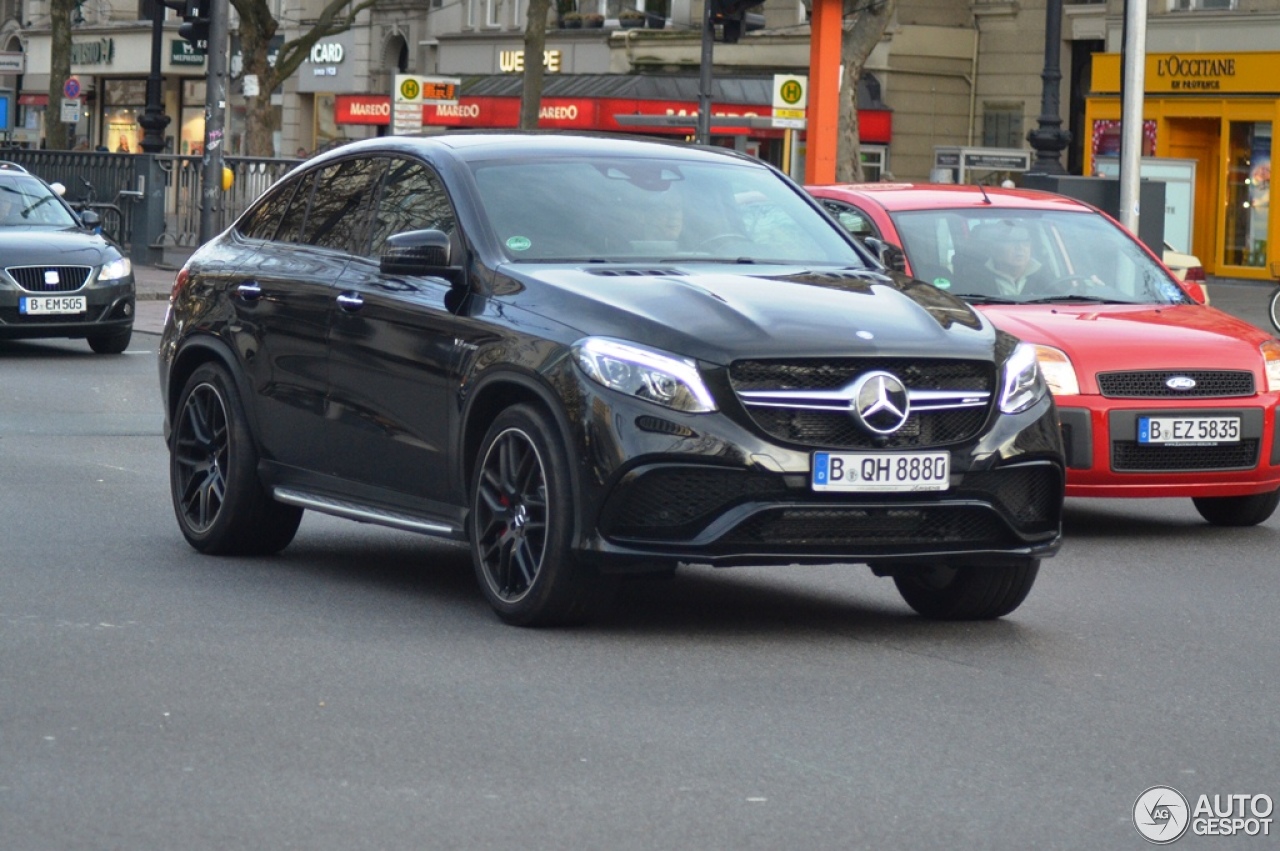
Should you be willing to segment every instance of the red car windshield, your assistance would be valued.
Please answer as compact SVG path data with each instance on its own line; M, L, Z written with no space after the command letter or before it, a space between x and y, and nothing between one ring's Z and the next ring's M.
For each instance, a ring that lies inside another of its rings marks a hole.
M1006 209L900 211L892 216L914 276L976 303L1046 303L1072 301L1168 305L1192 303L1170 274L1121 228L1097 213Z

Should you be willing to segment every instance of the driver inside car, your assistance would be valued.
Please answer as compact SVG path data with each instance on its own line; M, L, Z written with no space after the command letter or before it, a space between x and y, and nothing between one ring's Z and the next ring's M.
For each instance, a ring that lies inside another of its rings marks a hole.
M1003 221L981 226L977 237L988 255L983 269L996 287L996 294L1010 299L1036 295L1047 289L1054 278L1033 255L1030 230L1011 222Z

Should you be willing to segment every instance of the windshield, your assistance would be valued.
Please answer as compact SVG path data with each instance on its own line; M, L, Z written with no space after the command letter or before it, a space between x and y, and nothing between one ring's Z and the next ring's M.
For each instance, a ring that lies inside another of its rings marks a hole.
M0 228L29 227L74 227L78 224L66 208L45 184L29 177L9 176L0 176Z
M703 163L669 159L617 159L567 158L537 161L480 162L473 166L484 212L509 260L525 262L556 262L696 260L750 263L827 264L869 268L848 240L794 190L767 168L735 163Z
M975 303L1046 303L1080 301L1144 304L1183 304L1192 302L1164 268L1150 257L1125 231L1098 213L1001 209L904 211L892 216L914 276Z

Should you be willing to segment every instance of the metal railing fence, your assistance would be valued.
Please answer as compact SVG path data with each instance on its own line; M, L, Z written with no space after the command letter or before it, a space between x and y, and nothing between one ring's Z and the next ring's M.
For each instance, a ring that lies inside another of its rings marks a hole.
M129 249L134 243L133 213L138 194L145 190L145 156L83 151L54 151L13 148L0 150L0 159L15 162L50 183L60 183L66 188L65 199L76 208L96 210L102 218L103 230ZM199 156L160 155L156 158L165 182L163 228L149 242L155 248L173 247L194 249L198 244L201 200L200 181L202 162ZM224 157L224 166L232 170L234 180L231 189L221 193L214 231L219 232L232 222L264 191L300 161L292 158Z

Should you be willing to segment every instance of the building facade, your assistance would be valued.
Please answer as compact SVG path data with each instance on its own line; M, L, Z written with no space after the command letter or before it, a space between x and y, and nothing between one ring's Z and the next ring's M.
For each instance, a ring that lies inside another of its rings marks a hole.
M1271 36L1280 26L1280 0L1147 0L1146 155L1194 163L1195 187L1189 249L1216 273L1265 278L1280 268L1268 199L1271 130L1276 120L1280 59ZM1047 0L900 0L889 30L866 64L858 99L864 162L870 179L928 179L941 149L962 146L1024 151L1042 107ZM423 107L422 131L514 127L518 118L527 0L382 0L356 17L349 30L321 40L272 97L278 120L274 154L284 157L391 131L391 88L397 73L454 78L461 82L458 103ZM684 138L693 135L699 100L702 0L555 0L547 21L541 125ZM768 0L761 6L764 28L713 48L712 141L755 154L801 177L807 131L789 132L771 122L774 74L808 74L809 34L806 0ZM72 28L73 72L79 85L76 135L82 145L116 151L137 151L151 48L150 0L82 3ZM1062 163L1073 174L1103 173L1116 150L1124 0L1061 0L1060 119L1073 138ZM49 0L0 0L0 85L16 96L8 142L39 146L46 122L64 117L48 102ZM177 35L178 15L168 11L161 52L167 151L198 155L203 147L205 60ZM268 0L282 27L278 44L308 31L323 7L321 0ZM233 14L227 152L242 153L244 101Z
M1280 56L1275 35L1280 32L1280 1L1267 0L1178 0L1151 3L1147 26L1142 105L1144 157L1185 166L1194 176L1190 250L1199 256L1208 272L1222 276L1262 279L1280 277L1280 223L1269 216L1269 188L1273 129L1280 118ZM1105 50L1092 57L1086 111L1088 135L1084 167L1087 174L1102 170L1114 159L1122 109L1120 88L1123 46L1122 2L1107 4Z

